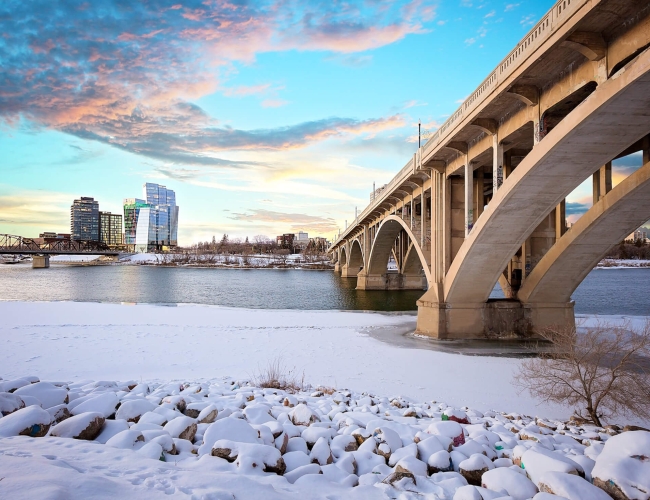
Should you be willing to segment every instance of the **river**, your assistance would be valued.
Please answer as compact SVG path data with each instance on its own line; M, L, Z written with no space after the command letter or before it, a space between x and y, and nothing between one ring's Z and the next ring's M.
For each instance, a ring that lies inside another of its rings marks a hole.
M26 301L79 301L153 303L163 304L190 303L249 308L278 309L408 311L416 309L416 300L422 295L422 291L357 291L355 279L343 278L331 271L312 271L300 270L179 268L150 266L82 266L54 265L48 269L33 270L29 264L0 265L0 299ZM650 316L650 269L609 269L593 269L573 295L576 314L626 315ZM497 284L493 296L498 297L500 291Z

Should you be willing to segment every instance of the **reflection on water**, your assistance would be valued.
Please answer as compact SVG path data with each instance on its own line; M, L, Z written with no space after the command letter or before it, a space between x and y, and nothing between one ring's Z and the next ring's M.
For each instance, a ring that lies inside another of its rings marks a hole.
M29 264L14 265L0 265L0 299L12 300L134 302L141 303L191 303L251 308L321 310L416 311L416 300L425 292L421 291L356 291L356 278L343 278L331 271L216 269L142 266L75 266L53 265L50 269L32 270ZM647 295L650 282L650 269L606 269L592 271L573 295L576 313L612 315L618 314L643 316L650 315L650 300ZM497 284L492 296L503 296Z

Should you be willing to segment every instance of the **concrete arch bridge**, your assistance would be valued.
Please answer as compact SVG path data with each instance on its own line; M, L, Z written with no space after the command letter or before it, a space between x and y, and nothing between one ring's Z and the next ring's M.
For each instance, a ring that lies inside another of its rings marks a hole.
M442 339L526 336L550 326L575 324L571 294L606 252L650 217L650 0L560 0L538 23L385 187L373 192L370 203L340 235L329 250L343 276L357 279L357 289L427 289L418 303L418 332ZM593 205L569 231L565 222L565 197L590 177L593 183ZM612 160L637 152L642 155L642 166L617 185L612 184ZM488 298L498 282L507 299L498 301Z

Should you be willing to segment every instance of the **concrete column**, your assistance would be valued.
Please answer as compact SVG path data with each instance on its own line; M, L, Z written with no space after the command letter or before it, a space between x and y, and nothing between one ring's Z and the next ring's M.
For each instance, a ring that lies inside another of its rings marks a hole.
M496 194L503 182L504 178L503 164L504 166L504 158L503 145L499 142L498 138L498 134L493 134L493 192L493 198Z
M595 204L612 189L612 165L610 161L593 174L593 204Z
M566 231L566 200L562 200L562 202L556 207L555 212L555 221L556 241L559 240Z
M473 179L473 169L467 154L466 156L465 166L464 193L465 227L465 237L467 237L472 229L474 220L473 213L473 190L474 186Z
M43 268L49 268L50 266L50 259L49 255L34 255L32 258L32 268L36 269Z
M474 179L474 221L478 220L483 211L484 205L484 174L483 167L479 167L475 172Z
M424 190L424 186L422 185L420 198L421 198L420 231L420 248L423 248L424 244L425 221L425 215Z

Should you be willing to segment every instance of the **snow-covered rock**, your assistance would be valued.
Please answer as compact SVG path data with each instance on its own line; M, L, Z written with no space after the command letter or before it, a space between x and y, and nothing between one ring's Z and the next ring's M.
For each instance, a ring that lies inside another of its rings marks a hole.
M251 467L253 468L258 467L265 472L275 473L282 476L285 472L286 466L280 452L274 447L261 444L244 443L225 440L218 440L213 446L211 453L214 456L225 459L230 462L235 462L239 467L246 468Z
M289 413L289 417L292 423L298 425L307 426L315 422L320 421L320 419L314 411L310 407L303 403L301 403L292 409Z
M63 404L68 402L68 392L66 389L59 387L47 382L39 382L23 386L17 389L14 393L21 397L26 396L30 396L38 400L44 409Z
M100 412L106 419L115 413L119 400L116 394L112 392L105 392L87 400L77 405L75 405L71 412L73 415L77 415L88 412Z
M494 468L494 466L490 460L484 455L479 453L475 453L465 460L459 463L459 473L465 478L469 484L480 486L481 484L481 479L484 473Z
M601 453L597 456L594 468L591 472L594 484L604 490L617 500L631 499L638 500L648 500L650 496L650 432L644 431L629 431L612 437L607 440Z
M184 439L189 441L193 441L197 431L197 424L195 419L187 416L182 416L170 421L164 426L164 430L167 431L172 438Z
M6 416L0 418L0 437L5 437L22 435L34 437L41 437L46 435L50 427L51 421L51 416L47 411L37 406L30 406L18 410Z
M137 423L142 415L147 412L152 411L157 407L152 403L145 399L136 399L123 402L116 412L116 419L123 419L128 421Z
M13 393L2 392L0 395L0 416L5 416L16 411L17 410L25 407L25 403L20 397L20 396Z
M104 425L105 419L102 413L96 412L81 413L64 420L51 428L49 431L49 436L88 440L94 440L100 433Z
M593 500L611 500L611 497L601 489L591 484L584 479L576 475L553 471L549 471L542 475L539 482L539 487L540 491L550 493L569 500L582 500L586 499Z
M496 491L505 490L507 494L516 500L525 500L534 496L538 491L537 486L523 475L509 468L496 468L483 473L481 480L481 486L488 489Z

